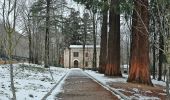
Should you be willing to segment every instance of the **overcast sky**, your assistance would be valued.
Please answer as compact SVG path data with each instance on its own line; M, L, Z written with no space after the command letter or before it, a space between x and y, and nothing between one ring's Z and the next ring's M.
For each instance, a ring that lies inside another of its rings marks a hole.
M80 16L82 16L83 15L84 7L82 5L78 4L72 0L65 0L68 3L68 7L70 7L70 8L74 8L75 10L80 12ZM1 11L3 10L1 8L2 8L2 2L3 2L3 0L0 0L0 20L2 20L2 12ZM27 0L28 4L32 4L35 0ZM67 13L68 15L69 13ZM18 29L18 28L17 28ZM19 31L19 30L18 31Z
M82 16L84 10L84 6L83 6L79 4L78 4L72 0L66 0L66 1L68 4L68 6L74 8L75 10L80 12L81 16Z

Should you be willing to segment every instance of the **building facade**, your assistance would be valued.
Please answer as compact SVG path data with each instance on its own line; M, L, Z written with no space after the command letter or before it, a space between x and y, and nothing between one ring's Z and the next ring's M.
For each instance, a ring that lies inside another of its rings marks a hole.
M69 66L72 68L83 68L83 46L81 45L70 45L70 47L64 50L64 66L65 68L69 68ZM85 46L84 61L84 68L92 68L93 62L93 45L87 45ZM96 47L97 57L97 61L96 59L97 65L98 68L99 64L99 60L100 48L98 44Z

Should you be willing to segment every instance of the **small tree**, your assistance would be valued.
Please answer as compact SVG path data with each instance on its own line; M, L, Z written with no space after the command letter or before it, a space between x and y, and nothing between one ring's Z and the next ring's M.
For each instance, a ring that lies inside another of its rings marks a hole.
M14 49L13 46L13 35L15 31L16 22L17 14L16 15L17 11L17 0L4 0L3 3L2 9L3 11L3 20L4 28L7 34L8 47L7 51L8 49L8 56L10 67L10 74L11 88L13 96L13 98L11 99L16 100L16 96L14 83L13 68L12 60L13 50Z

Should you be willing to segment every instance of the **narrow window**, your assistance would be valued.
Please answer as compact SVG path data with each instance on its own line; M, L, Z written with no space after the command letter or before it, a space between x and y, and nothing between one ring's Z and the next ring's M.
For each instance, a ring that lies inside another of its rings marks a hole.
M76 57L80 56L79 55L79 53L77 52L73 52L73 56Z

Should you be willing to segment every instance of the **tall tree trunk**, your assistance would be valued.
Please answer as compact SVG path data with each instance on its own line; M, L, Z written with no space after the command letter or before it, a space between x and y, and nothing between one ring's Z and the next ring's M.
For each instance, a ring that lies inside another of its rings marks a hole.
M13 98L12 96L12 100L16 100L16 92L14 84L13 66L12 61L12 56L14 48L13 47L13 34L15 31L16 22L17 14L16 15L17 11L17 0L14 0L13 2L10 0L9 1L5 0L3 2L2 12L3 20L3 22L4 28L7 35L5 36L7 36L8 46L8 55L10 67L10 82L12 94ZM6 9L7 8L9 9Z
M96 29L95 24L95 13L93 11L93 41L94 45L93 54L93 70L96 70L97 66L96 61L97 56L96 47L96 34L95 27Z
M126 50L127 54L126 52L127 59L126 57L127 70L127 74L129 70L129 64L130 52L129 47L130 43L130 39L127 35L126 37L126 42L127 40L126 48L127 52Z
M83 41L83 71L85 68L85 47L86 43L87 31L87 13L84 13L84 28Z
M85 42L83 42L83 71L85 68Z
M152 71L153 79L155 79L156 65L156 46L155 48L156 44L156 28L155 23L156 25L155 20L153 20L153 26L152 24L153 28L153 47L152 48L153 52L152 50L153 54L153 63L152 61L153 65L152 67L153 69Z
M104 8L107 9L103 11L103 18L101 30L101 37L100 50L99 65L99 70L98 68L99 73L104 73L105 72L107 57L107 27L108 13L108 9ZM104 3L107 3L108 1L109 0L104 0Z
M148 11L148 0L134 0L134 6L132 28L132 36L131 49L130 66L129 76L127 81L130 82L139 83L143 84L150 85L152 86L151 77L150 79L149 62L149 41L148 36L149 38L148 28L149 24Z
M32 63L36 64L35 63L35 28L34 26L32 30L32 34L33 36L32 39ZM33 21L33 26L35 25L35 18Z
M35 60L35 64L38 64L38 52L39 44L40 40L39 42L38 29L38 21L36 21L36 27L37 25L36 30L34 38L35 36L35 47L34 51L35 49L35 54L34 55L35 59L33 60ZM38 19L37 18L37 20L38 20Z
M155 75L156 67L155 68L156 60L156 47L155 49L156 42L155 44L156 40L156 33L154 31L154 37L153 41L154 41L152 49L153 49L153 72L152 70L153 75L153 79L155 79Z
M28 33L29 47L29 63L33 63L32 60L32 39L30 25L30 16L28 14Z
M164 7L161 8L157 8L158 12L160 16L157 17L158 25L159 23L158 27L159 31L158 29L159 35L159 60L158 67L159 65L158 72L158 81L161 81L162 79L162 72L163 62L165 62L164 59L165 61L164 56L164 38L163 34L165 33L164 29L165 31L164 27L165 19L164 21L165 17L165 14L164 16L165 12L163 12L164 8L163 10ZM162 6L164 6L163 4Z
M59 55L60 53L59 42L56 37L56 43L55 41L56 45L56 59L55 59L56 61L56 65L59 66Z
M68 48L69 52L69 69L71 69L71 48L70 47Z
M115 11L118 9L114 9L119 6L119 0L111 0L110 7L109 23L109 27L110 27L109 31L108 46L107 62L106 66L105 75L112 76L122 76L120 68L120 14Z
M13 43L12 45L12 36L13 32L9 32L8 35L8 42L9 48L8 49L8 53L9 57L8 55L9 59L10 69L10 74L11 88L13 96L13 99L11 100L16 100L16 92L14 84L14 80L13 71L12 56L12 51L13 53L12 47Z
M46 11L46 29L45 42L45 63L44 67L47 68L49 67L49 21L50 15L49 17L50 11L50 4L51 0L46 0L47 4Z
M159 2L155 2L157 3L157 17L156 15L158 24L159 41L159 62L158 66L159 66L158 70L159 68L158 73L158 79L159 81L162 80L162 71L163 63L166 63L166 52L167 50L163 47L165 46L164 41L164 34L166 37L166 32L167 28L166 27L167 23L166 19L167 20L166 16L168 15L165 15L169 13L167 13L168 9L169 6L167 6L168 4L169 3L164 1L160 3Z
M153 79L155 79L156 75L155 76L156 68L156 44L157 38L156 40L157 35L156 32L157 34L156 26L157 28L156 23L157 25L156 21L155 17L156 19L155 14L157 17L156 10L157 12L156 5L157 5L155 0L151 0L150 5L150 10L151 8L150 12L151 10L150 14L151 12L150 22L152 22L151 26L149 27L151 27L151 31L153 34L153 38L152 39L153 43L152 50L152 58L153 56L152 63L152 71Z
M164 45L164 41L162 33L160 31L159 36L159 49L160 47L159 52L159 60L158 67L159 65L158 76L158 81L161 81L162 79L162 69L163 65L162 67L163 63L163 58L164 60L163 55Z

